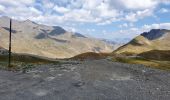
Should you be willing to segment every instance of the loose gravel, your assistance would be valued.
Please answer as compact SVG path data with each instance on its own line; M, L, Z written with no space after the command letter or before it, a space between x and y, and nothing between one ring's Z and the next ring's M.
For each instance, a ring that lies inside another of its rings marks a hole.
M27 71L26 73L18 72L11 72L3 70L0 70L0 100L170 100L170 72L156 69L148 68L142 65L133 65L114 62L102 59L104 60L88 60L75 63L68 63L57 65L51 64L41 65L37 66L31 70Z

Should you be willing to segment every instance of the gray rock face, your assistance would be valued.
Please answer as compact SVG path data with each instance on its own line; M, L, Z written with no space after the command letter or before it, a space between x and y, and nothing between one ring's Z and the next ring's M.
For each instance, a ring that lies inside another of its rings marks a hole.
M160 38L165 34L167 34L165 33L169 30L161 29L153 29L149 32L145 32L141 34L143 36L150 40L152 40Z

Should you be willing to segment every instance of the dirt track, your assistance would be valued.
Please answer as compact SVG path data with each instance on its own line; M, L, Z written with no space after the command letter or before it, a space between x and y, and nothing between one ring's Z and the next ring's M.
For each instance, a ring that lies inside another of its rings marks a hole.
M79 64L73 64L51 65L44 65L38 66L30 71L24 74L19 72L11 72L0 70L0 100L170 100L170 72L163 71L151 69L145 67L141 65L132 65L112 62L107 60L94 60L92 61L84 61Z

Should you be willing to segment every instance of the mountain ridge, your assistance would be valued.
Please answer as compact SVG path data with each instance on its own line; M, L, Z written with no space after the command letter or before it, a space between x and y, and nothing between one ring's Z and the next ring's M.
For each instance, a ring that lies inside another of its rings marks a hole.
M164 29L153 29L148 32L144 32L140 35L131 40L130 42L120 47L116 50L113 52L118 53L125 53L127 52L137 54L148 51L155 50L170 50L170 40L169 42L170 36L170 30Z
M50 26L39 24L36 23L29 20L23 21L12 20L12 31L13 29L12 36L12 51L15 53L26 53L35 55L39 55L51 58L69 58L82 53L89 52L97 52L95 53L102 52L111 52L114 50L113 49L112 45L108 44L107 43L97 39L93 38L87 37L79 33L75 33L66 31L66 30L59 26ZM0 46L7 49L8 47L9 24L9 17L0 17Z

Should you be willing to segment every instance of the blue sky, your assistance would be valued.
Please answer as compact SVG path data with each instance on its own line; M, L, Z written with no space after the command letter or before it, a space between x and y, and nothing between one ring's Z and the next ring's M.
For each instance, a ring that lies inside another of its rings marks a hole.
M0 16L8 16L18 20L24 20L29 19L38 23L43 24L56 26L60 26L64 27L67 31L78 32L87 35L99 38L104 38L113 40L116 39L133 38L142 32L147 31L151 29L157 28L161 28L170 29L170 0L0 0Z

